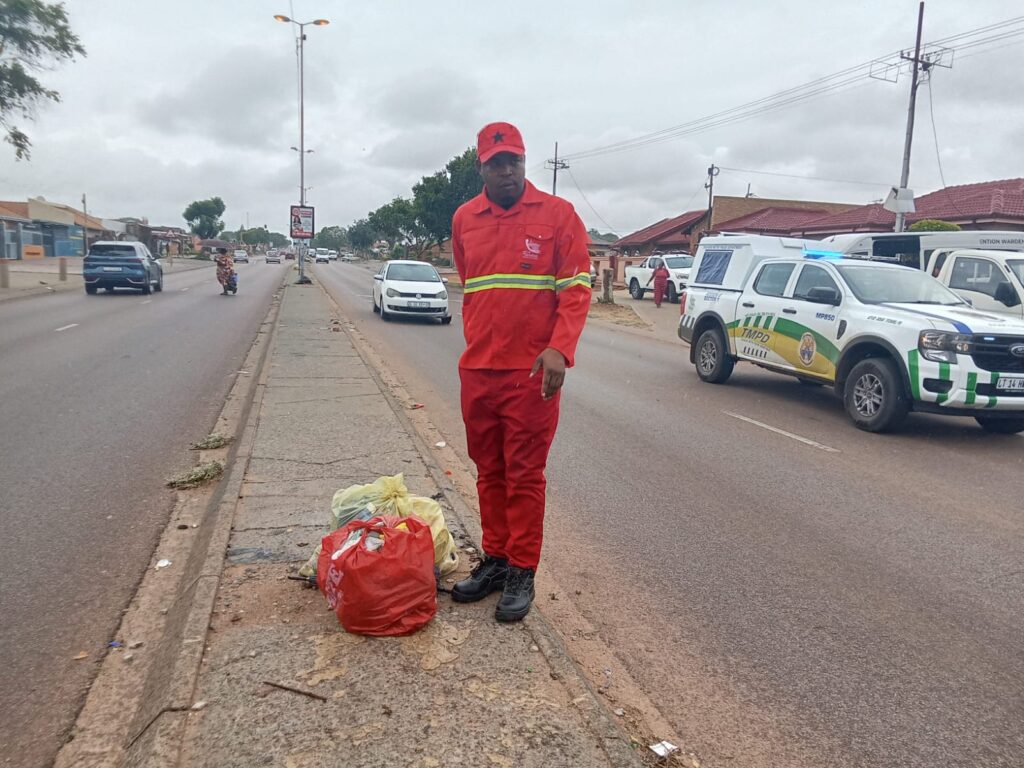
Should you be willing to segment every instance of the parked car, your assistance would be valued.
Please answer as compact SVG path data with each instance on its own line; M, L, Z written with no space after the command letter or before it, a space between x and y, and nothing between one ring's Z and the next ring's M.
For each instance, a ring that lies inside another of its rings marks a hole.
M266 253L265 259L265 263L272 263L281 264L281 252L277 250L271 250Z
M442 324L450 324L452 320L449 308L448 294L444 284L446 280L441 277L433 265L426 262L406 260L396 260L384 263L375 275L372 295L374 312L378 312L384 321L399 315L439 318Z
M163 267L144 244L136 242L106 241L99 241L92 244L83 262L83 277L86 293L91 295L96 293L99 287L111 292L118 287L139 289L144 294L163 291Z
M670 275L666 292L666 299L672 303L676 303L681 293L686 289L694 259L690 254L661 254L649 257L636 266L628 266L625 270L625 282L633 299L641 300L647 291L654 291L648 285L656 268L663 263L668 268Z
M359 259L353 255L349 254L345 254L340 257L340 260L346 262L355 262Z
M243 249L236 249L233 253L233 261L236 263L249 263L249 256L248 252Z
M694 278L683 295L678 335L690 344L690 360L701 380L718 385L729 379L736 361L744 361L799 379L803 384L831 386L842 401L856 427L873 433L897 429L910 410L974 418L985 431L1007 435L1024 431L1024 320L974 309L938 280L916 269L844 257L818 241L751 235L707 237L701 241L694 266Z

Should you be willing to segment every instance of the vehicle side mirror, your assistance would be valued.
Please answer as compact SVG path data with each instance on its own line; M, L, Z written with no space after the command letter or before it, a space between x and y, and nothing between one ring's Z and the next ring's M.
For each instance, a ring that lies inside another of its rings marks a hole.
M448 278L442 277L442 283L444 284L448 284L449 282Z
M374 280L377 281L383 281L383 275L379 274L375 274L374 276Z
M1002 281L997 286L994 295L994 299L1008 307L1014 307L1020 305L1020 299L1011 283L1007 281Z
M841 302L841 296L837 288L820 286L811 288L808 292L806 296L807 301L831 306L838 306Z

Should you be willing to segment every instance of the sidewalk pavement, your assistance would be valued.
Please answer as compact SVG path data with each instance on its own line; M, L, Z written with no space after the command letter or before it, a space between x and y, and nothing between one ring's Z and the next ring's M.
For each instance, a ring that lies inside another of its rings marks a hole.
M369 638L345 634L320 593L286 577L296 572L325 532L333 492L339 488L402 472L411 493L441 498L450 528L460 544L461 566L450 582L467 574L474 562L465 531L435 482L430 458L337 319L331 303L319 286L286 286L257 401L257 427L238 502L190 712L164 710L163 718L185 718L180 766L344 766L354 768L375 766L572 767L640 765L629 741L605 711L544 620L534 614L523 624L501 625L492 618L497 595L474 605L457 605L440 593L437 617L422 631L405 638ZM160 749L134 764L180 765ZM271 686L269 681L308 693L294 692Z
M42 295L70 290L83 290L81 257L67 257L67 281L59 281L59 261L56 257L29 261L15 260L8 261L9 287L5 289L0 288L0 301L36 295ZM177 257L171 265L164 259L165 275L205 267L213 267L212 262L184 257Z

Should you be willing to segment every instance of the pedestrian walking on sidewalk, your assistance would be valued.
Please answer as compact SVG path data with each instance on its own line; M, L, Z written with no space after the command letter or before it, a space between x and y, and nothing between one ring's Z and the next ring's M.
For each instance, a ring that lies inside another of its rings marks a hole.
M654 292L653 297L656 308L660 308L662 302L665 296L670 273L663 260L654 271L651 278L648 282L648 287L653 280L654 286Z
M545 503L545 466L558 421L560 392L567 368L571 366L591 301L588 238L585 227L569 202L541 191L525 180L525 147L517 127L501 122L487 125L477 134L477 165L484 183L483 191L456 210L452 226L452 254L464 288L463 323L467 347L460 360L461 399L469 452L478 469L478 490L485 557L468 578L455 584L451 594L457 602L473 602L501 589L495 615L499 621L518 621L528 614L534 595L534 578L541 552Z

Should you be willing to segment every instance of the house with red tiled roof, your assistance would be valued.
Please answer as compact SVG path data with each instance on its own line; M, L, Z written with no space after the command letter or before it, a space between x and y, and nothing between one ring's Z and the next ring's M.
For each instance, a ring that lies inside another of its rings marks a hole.
M914 199L916 211L906 215L907 226L923 219L939 219L957 224L964 229L981 230L1024 231L1024 178L1017 178L946 187ZM886 210L878 202L801 223L789 231L796 236L823 237L845 233L892 231L895 225L895 214Z

